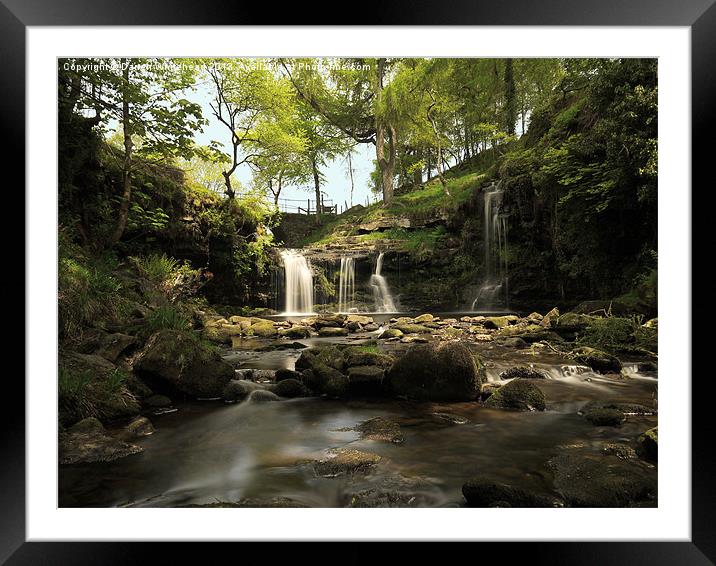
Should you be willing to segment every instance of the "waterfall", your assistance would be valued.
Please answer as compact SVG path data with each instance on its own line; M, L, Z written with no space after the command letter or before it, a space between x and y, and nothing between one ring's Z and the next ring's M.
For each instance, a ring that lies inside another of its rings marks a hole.
M313 312L313 276L308 261L299 251L288 249L281 252L281 257L284 265L285 281L284 291L285 295L285 314L305 314Z
M499 184L493 184L483 191L484 204L483 223L483 236L485 276L475 299L472 304L473 311L478 307L489 309L501 303L508 307L508 263L507 259L508 239L508 215L500 212L503 195L503 191Z
M385 277L381 275L384 253L380 252L376 262L375 271L372 275L370 281L373 291L375 303L375 310L378 312L398 312L394 303Z
M345 313L350 312L353 307L355 292L355 265L354 258L343 256L341 260L339 279L338 312Z

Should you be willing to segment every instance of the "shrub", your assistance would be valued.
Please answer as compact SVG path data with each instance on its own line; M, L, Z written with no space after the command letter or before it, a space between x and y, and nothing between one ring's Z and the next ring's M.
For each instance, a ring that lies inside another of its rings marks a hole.
M179 261L164 254L152 254L144 257L133 256L129 258L140 274L156 284L161 286L175 277L175 272L179 266Z
M155 310L145 319L143 327L140 329L140 333L146 337L160 330L170 329L175 330L187 330L191 327L190 319L182 310L175 306L169 305L160 307Z

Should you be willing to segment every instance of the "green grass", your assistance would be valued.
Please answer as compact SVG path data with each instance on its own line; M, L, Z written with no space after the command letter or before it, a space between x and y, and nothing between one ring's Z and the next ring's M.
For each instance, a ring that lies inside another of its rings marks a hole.
M449 171L446 175L448 195L438 179L433 179L419 188L394 196L392 203L386 207L379 203L374 204L356 211L347 212L327 221L318 229L310 234L300 245L304 246L320 246L331 242L337 237L357 235L356 226L377 220L407 218L416 223L456 209L470 199L475 188L487 178L483 172L471 172L451 175ZM423 238L424 236L407 237L407 232L420 232L420 230L396 232L397 229L391 229L374 236L375 232L360 236L361 240L368 241L375 239L394 239L405 241ZM421 243L427 245L431 242L424 240L414 245L418 248Z
M170 329L173 330L188 330L190 327L190 321L188 316L183 313L180 309L174 306L169 305L167 306L162 306L153 311L146 318L140 332L144 336L148 336L160 330Z
M173 277L180 265L179 261L164 254L152 254L144 257L140 257L134 256L129 258L135 266L140 274L156 284L160 284L164 283Z

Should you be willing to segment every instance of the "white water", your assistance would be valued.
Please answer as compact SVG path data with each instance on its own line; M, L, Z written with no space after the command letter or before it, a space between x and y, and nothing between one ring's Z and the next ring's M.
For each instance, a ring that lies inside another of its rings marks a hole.
M285 281L285 310L284 315L309 314L313 312L313 275L308 261L299 251L287 249L281 252L281 257L284 265Z
M353 257L342 257L341 262L339 280L338 312L344 313L351 312L354 306L355 290L355 263Z
M370 281L373 291L376 312L397 312L397 310L392 297L385 277L381 275L384 253L380 251L376 263L375 271L371 277Z
M473 311L477 308L488 310L501 303L508 308L508 264L507 260L508 230L507 215L500 212L502 202L503 192L497 183L484 190L484 237L483 235L485 276L471 307Z

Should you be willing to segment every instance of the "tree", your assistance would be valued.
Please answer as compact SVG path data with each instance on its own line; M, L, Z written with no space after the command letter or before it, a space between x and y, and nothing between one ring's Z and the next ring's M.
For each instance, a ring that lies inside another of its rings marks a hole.
M73 60L74 68L60 77L66 81L67 94L62 103L72 111L81 114L94 111L93 121L105 128L115 126L121 129L123 138L119 207L113 228L106 241L107 246L118 242L124 233L132 200L132 180L136 157L155 162L183 157L188 159L197 149L193 141L193 134L205 123L199 105L186 99L183 95L195 82L195 73L191 65L182 65L180 60L150 59L91 59Z
M301 98L332 127L357 143L370 143L375 145L377 162L380 170L384 205L390 204L393 194L397 145L397 131L389 95L390 67L396 61L382 58L378 59L328 59L316 64L314 60L281 59L283 69Z
M215 118L229 130L231 146L228 157L220 158L227 164L223 172L226 196L232 201L236 194L230 179L239 166L266 159L267 155L278 155L285 150L275 151L282 144L300 144L292 135L290 121L294 113L292 93L286 82L278 77L270 65L266 65L250 59L207 60L207 73L212 83L214 94L210 107Z

